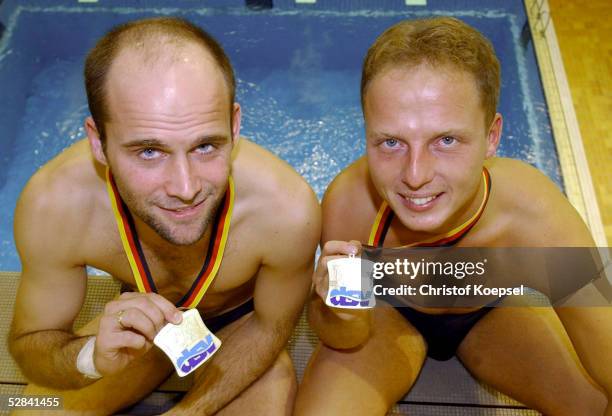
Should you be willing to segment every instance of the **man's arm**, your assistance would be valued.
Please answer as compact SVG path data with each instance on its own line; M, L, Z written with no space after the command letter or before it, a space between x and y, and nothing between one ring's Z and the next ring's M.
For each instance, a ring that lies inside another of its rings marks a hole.
M57 201L45 184L46 178L38 173L28 185L21 196L16 207L14 228L16 244L22 263L22 273L16 300L13 320L9 337L9 349L25 376L37 384L59 388L75 388L92 382L80 374L75 367L76 357L86 340L72 334L72 324L83 303L86 289L86 274L84 266L78 264L78 259L71 257L71 253L78 253L64 218L57 218L54 205Z
M86 238L87 220L82 217L87 208L63 189L47 185L45 176L37 175L25 189L18 203L15 218L15 237L22 264L22 272L9 339L9 350L27 378L37 384L58 389L76 389L92 383L95 379L84 377L76 368L77 356L89 338L76 336L72 331L73 323L81 308L85 296L87 280L83 257L79 249L82 239ZM118 299L108 303L100 320L92 359L97 370L103 375L117 373L131 361L151 348L153 337L166 322L180 322L180 313L172 304L158 295L126 293ZM118 323L116 315L119 311L123 311L123 324Z
M226 405L260 377L274 362L286 344L302 310L309 291L316 247L320 234L320 215L317 200L308 188L308 199L302 202L302 207L293 207L290 220L279 218L279 212L274 212L276 230L261 237L268 247L257 275L254 296L255 308L253 314L223 341L221 349L213 356L198 384L194 385L181 402L166 414L187 415L213 415Z
M355 225L362 214L360 210L363 203L353 199L357 196L364 193L364 189L356 189L355 183L360 184L367 173L363 171L364 162L363 157L348 168L332 181L325 194L322 203L322 235L321 244L322 250L313 279L314 290L312 294L308 309L308 318L310 326L324 344L334 349L348 349L356 347L366 342L370 335L372 314L370 310L353 310L329 307L324 302L328 289L327 261L340 257L345 257L351 254L358 255L361 248L361 242L354 240L359 237L355 229Z
M324 245L316 270L313 276L314 289L309 306L308 313L309 324L323 343L332 348L339 349L349 349L360 345L366 341L370 334L371 316L370 310L353 310L330 307L323 302L327 295L329 278L327 270L327 262L336 258L345 257L350 254L357 255L361 246L357 241L346 242L342 241L328 241Z
M612 306L601 306L609 304L592 282L575 293L561 304L555 306L555 310L569 336L582 364L596 383L605 390L609 402L605 415L612 416ZM581 247L585 250L596 246L587 227L577 212L551 181L538 171L531 167L523 168L513 179L520 178L525 175L519 182L530 185L526 192L526 203L518 210L524 217L520 223L525 227L519 230L523 237L531 246L552 247ZM536 283L533 287L545 293L546 287L540 289Z

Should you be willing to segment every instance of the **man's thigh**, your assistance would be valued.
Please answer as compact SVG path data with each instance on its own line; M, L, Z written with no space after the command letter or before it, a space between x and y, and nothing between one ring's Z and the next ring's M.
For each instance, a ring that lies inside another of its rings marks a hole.
M231 402L217 413L218 416L232 416L255 415L278 416L288 416L292 415L295 396L297 389L297 381L291 358L287 352L283 350L273 365L258 379L237 397Z
M296 376L291 357L284 349L267 371L216 414L225 416L250 414L257 415L291 415L297 386ZM216 334L221 340L225 340L251 317L254 312L250 312L224 327ZM192 389L196 388L200 379L206 379L208 367L206 365L195 371ZM240 356L235 358L239 360Z
M378 307L373 311L374 316L371 336L365 344L358 348L347 350L335 350L319 344L311 358L302 383L299 387L295 412L297 416L311 415L316 416L337 415L366 416L384 415L393 404L404 396L413 384L419 373L426 355L426 345L419 332L391 307Z
M530 407L551 415L602 415L606 400L602 392L597 389L582 366L560 321L553 309L548 307L528 307L524 301L516 300L525 306L497 307L480 320L461 343L457 354L468 370L477 378Z

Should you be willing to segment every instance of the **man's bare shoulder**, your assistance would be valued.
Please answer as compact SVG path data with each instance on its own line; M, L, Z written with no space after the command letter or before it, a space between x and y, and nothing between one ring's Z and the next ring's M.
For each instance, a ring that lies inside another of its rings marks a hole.
M364 240L369 232L370 225L373 222L382 199L377 194L370 179L366 157L361 157L340 173L330 184L324 196L322 204L323 216L323 241L336 240Z
M282 244L283 240L295 240L305 244L314 238L317 242L320 234L320 209L318 200L311 187L292 167L270 152L254 143L242 138L239 143L232 167L232 174L235 180L236 186L238 216L251 223L250 228L258 230L261 238L272 245L272 238Z
M99 206L101 181L86 141L79 141L51 160L37 171L27 183L18 201L15 216L15 226L27 229L36 229L40 238L44 238L46 234L58 232L65 240L74 231L82 234L84 225L88 222Z
M506 158L495 158L488 160L486 165L492 176L492 198L501 216L509 217L513 232L523 245L578 245L587 244L591 239L587 228L577 212L554 182L539 170L524 162L518 160Z

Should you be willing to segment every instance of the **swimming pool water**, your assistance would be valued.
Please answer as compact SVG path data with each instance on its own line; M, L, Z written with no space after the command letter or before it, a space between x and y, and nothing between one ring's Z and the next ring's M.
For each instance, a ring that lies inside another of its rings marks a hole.
M499 110L504 116L504 131L499 155L519 158L534 164L561 186L562 182L536 64L531 45L523 46L520 39L521 29L526 19L522 5L486 2L496 8L475 10L460 2L429 2L435 8L417 9L398 6L384 7L384 2L368 8L350 9L347 2L327 3L314 7L299 7L288 1L276 2L273 10L251 11L237 2L212 2L204 9L191 1L180 2L181 8L161 8L153 2L130 2L106 1L99 5L80 5L74 2L5 2L0 7L0 21L7 27L0 41L0 156L4 168L0 170L0 270L20 270L12 236L13 212L17 197L29 177L48 160L84 135L82 124L88 113L82 78L82 67L86 52L104 32L117 23L154 15L179 15L199 24L219 40L232 60L237 76L237 99L243 107L243 134L289 162L313 187L319 196L337 173L364 152L363 124L359 100L359 87L361 64L367 48L384 29L402 19L436 13L453 15L476 27L492 41L502 64L502 89ZM356 1L353 5L367 5L366 1Z

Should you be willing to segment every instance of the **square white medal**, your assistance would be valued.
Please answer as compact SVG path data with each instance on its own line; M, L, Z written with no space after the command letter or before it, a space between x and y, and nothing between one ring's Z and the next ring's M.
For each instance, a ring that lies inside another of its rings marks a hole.
M161 329L154 339L154 343L165 352L172 362L179 376L183 377L194 371L212 357L221 345L221 341L206 327L199 313L196 309L190 309L183 312L183 321L178 325L168 323Z
M367 267L372 263L368 261L363 261L359 258L352 256L348 257L331 260L327 263L329 280L329 286L326 301L326 305L339 308L356 309L371 308L375 306L375 297L373 293L373 284L371 279L362 279L362 266Z

